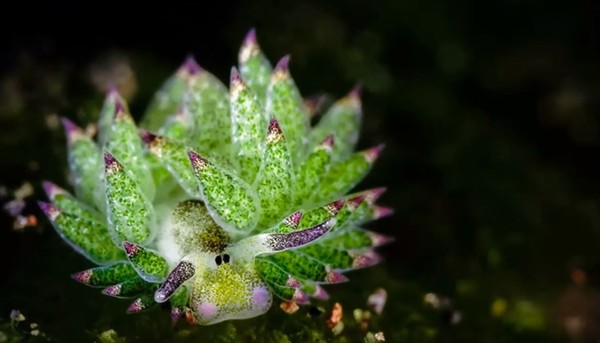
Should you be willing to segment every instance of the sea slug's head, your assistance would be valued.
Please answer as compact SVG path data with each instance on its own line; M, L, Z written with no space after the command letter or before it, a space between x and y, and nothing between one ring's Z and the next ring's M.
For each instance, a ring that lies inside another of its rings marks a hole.
M198 324L208 325L226 320L251 318L267 312L272 303L272 290L257 267L258 259L276 253L305 246L325 235L337 221L332 218L309 228L286 232L281 228L274 232L250 233L241 235L226 231L211 218L208 208L201 201L187 200L178 204L166 221L163 230L164 234L159 240L159 250L170 252L167 256L168 263L174 267L155 292L154 299L157 303L162 303L173 297L178 298L176 294L180 289L188 290L180 303ZM297 225L301 216L296 212L281 223L291 228ZM273 270L263 269L262 273L273 274ZM334 272L328 271L328 275L338 275ZM294 288L286 282L285 288Z
M272 296L269 289L256 272L252 262L232 259L230 254L224 253L213 257L211 261L207 261L208 257L198 259L203 261L197 265L200 267L191 283L191 296L189 302L189 306L192 311L197 322L205 325L217 323L225 320L251 318L267 312L272 302Z
M174 280L171 287L185 285L189 291L189 295L184 304L193 315L197 323L207 325L231 319L242 319L261 315L269 309L272 303L272 295L267 285L261 280L254 266L254 257L248 249L244 249L244 244L240 245L225 231L213 221L203 203L195 200L186 200L177 205L166 222L164 234L159 241L160 250L172 252L167 257L173 265L177 264L170 278ZM164 286L157 293L158 300L163 301Z

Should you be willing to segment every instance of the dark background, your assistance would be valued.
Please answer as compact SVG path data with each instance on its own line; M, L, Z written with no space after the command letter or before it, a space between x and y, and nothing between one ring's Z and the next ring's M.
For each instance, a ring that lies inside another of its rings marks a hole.
M27 180L36 188L28 203L41 197L39 181L46 179L66 185L64 140L61 129L48 124L50 114L64 115L82 124L94 119L106 79L117 80L138 119L153 93L190 52L204 68L226 81L244 35L252 27L257 29L259 43L273 64L284 54L291 54L291 72L304 96L326 92L333 99L342 96L359 80L363 86L364 124L359 148L386 142L386 151L361 187L388 186L382 202L395 209L395 215L370 225L372 229L396 236L396 242L382 250L386 264L352 278L355 285L339 289L340 298L375 285L386 286L390 294L388 317L380 326L389 338L420 341L409 335L428 329L435 331L435 339L453 341L549 341L579 338L592 341L600 339L600 317L593 310L598 307L600 247L600 27L600 5L594 1L327 1L298 1L291 3L258 0L250 2L170 2L148 5L102 2L86 3L18 4L0 14L0 182L10 193L1 201L10 200L11 192ZM119 323L125 328L144 323L121 315L123 303L111 302L73 283L67 275L89 266L59 240L41 216L39 228L13 229L13 219L3 213L0 254L3 262L0 320L6 323L11 309L19 308L57 341L67 340L69 332L85 341L94 339L96 333ZM427 292L449 297L463 318L458 324L451 324L446 309L432 310L421 302ZM25 212L39 214L32 205Z

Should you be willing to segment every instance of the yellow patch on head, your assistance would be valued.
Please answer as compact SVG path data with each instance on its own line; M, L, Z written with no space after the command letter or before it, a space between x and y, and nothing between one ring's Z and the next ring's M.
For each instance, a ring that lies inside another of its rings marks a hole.
M271 306L271 297L267 290L267 286L261 280L251 264L247 263L236 263L222 263L214 267L207 267L197 270L197 276L193 283L192 295L190 301L190 306L195 312L198 322L202 324L209 324L230 319L250 318L265 312Z

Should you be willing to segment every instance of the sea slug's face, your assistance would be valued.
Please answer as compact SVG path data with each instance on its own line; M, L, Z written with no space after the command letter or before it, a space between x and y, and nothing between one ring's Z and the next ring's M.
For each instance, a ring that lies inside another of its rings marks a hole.
M215 256L210 263L207 256L198 259L196 276L190 282L191 296L189 300L189 306L192 311L197 322L205 325L217 323L225 320L250 318L263 314L270 308L272 301L272 296L266 284L261 280L256 272L252 261L234 261L228 253Z
M165 226L164 235L159 242L159 248L171 261L174 266L184 255L195 271L194 275L184 283L190 291L186 306L193 312L196 321L200 324L207 325L231 319L242 319L257 316L266 312L271 306L272 296L268 287L257 274L253 257L244 255L244 251L237 246L223 229L213 221L203 203L195 200L187 200L179 203L172 212Z

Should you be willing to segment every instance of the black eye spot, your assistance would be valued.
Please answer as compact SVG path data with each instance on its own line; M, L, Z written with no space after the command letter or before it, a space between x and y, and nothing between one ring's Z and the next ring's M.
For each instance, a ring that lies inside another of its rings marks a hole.
M215 259L215 261L217 265L221 265L222 263L222 259L221 255L217 255Z
M223 257L223 262L225 263L229 263L230 261L230 256L228 254L224 254Z

